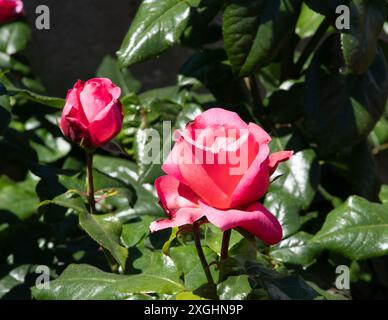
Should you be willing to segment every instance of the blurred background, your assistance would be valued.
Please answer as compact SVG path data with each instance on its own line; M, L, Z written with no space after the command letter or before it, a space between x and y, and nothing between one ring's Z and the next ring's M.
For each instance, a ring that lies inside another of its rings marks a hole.
M119 48L139 5L140 0L115 0L111 1L103 0L68 0L64 1L52 0L29 0L25 2L28 20L33 32L33 38L25 54L28 58L35 72L40 78L51 95L64 97L68 89L72 87L76 79L84 80L94 76L95 72L103 58L108 54L114 55ZM143 82L143 89L147 89L175 84L177 71L189 55L189 50L176 47L164 54L158 59L134 66L131 70L136 77ZM51 30L38 30L34 27L36 17L35 10L38 5L46 5L50 8L51 18Z

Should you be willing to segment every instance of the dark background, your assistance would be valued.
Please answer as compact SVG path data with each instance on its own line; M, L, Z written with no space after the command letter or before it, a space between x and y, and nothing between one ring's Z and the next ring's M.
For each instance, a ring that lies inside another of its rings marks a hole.
M24 0L28 21L33 31L33 38L25 55L27 56L31 65L46 87L49 94L64 97L68 89L72 87L76 80L80 79L85 80L93 76L104 56L108 54L114 55L119 48L141 1L137 0ZM158 59L131 67L133 74L143 82L143 89L147 89L175 84L177 72L189 54L188 50L176 47L164 54ZM51 20L51 30L37 30L35 26L35 19L39 16L35 12L37 5L46 5L50 8Z

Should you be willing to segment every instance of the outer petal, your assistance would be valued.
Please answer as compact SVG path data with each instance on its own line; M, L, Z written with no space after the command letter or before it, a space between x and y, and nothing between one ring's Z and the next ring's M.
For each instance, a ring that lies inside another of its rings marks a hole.
M162 166L162 170L167 174L173 176L180 181L184 183L185 183L184 179L180 171L179 166L179 158L182 151L182 144L180 141L176 141L176 142L166 160Z
M98 115L114 101L118 100L117 93L122 92L118 87L114 86L112 82L108 79L102 78L95 78L89 80L85 82L83 90L80 93L80 100L84 111L87 118L89 122L95 121ZM113 93L115 97L111 94Z
M250 132L254 135L256 140L259 145L259 149L255 159L253 161L249 168L239 182L233 193L231 203L231 207L235 207L256 201L258 200L267 192L269 184L268 158L269 152L268 141L269 143L270 138L266 132L257 125L250 123L249 126Z
M178 180L174 177L168 175L160 177L155 180L155 187L162 206L171 216L180 208L198 208L198 202L199 198L188 186L183 184Z
M150 231L153 232L161 230L168 228L177 227L189 224L193 224L196 221L200 219L204 216L203 210L199 208L183 208L178 210L175 214L175 216L170 219L156 221L151 223L150 227Z
M119 101L114 101L102 110L89 125L89 129L93 142L95 146L100 146L106 143L117 135L120 131L122 127L123 115L123 107Z
M221 108L213 108L204 112L195 118L195 120L189 124L192 128L197 129L202 129L214 125L223 125L229 128L235 128L240 129L247 128L247 124L241 119L237 113L225 110Z
M272 175L276 170L279 163L289 160L293 154L293 152L291 151L281 151L271 154L269 157L269 162L268 166L269 166L270 175Z
M240 227L244 229L270 245L280 242L282 238L282 228L276 217L271 214L264 206L257 202L247 207L245 211L239 210L230 210L222 211L208 206L202 203L200 205L209 222L217 226L223 231L238 227Z

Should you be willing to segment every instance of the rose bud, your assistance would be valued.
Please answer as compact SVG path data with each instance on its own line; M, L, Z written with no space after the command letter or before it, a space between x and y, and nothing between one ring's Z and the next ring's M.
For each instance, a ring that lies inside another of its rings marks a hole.
M20 0L0 0L0 23L4 23L12 21L24 15L24 6L22 1Z
M162 168L167 175L159 178L154 182L161 204L168 216L167 220L153 222L150 228L152 232L171 227L178 227L193 223L203 218L218 227L223 231L238 227L244 229L268 244L275 244L282 240L282 228L276 217L269 212L259 201L268 190L270 178L280 162L288 160L292 155L292 151L284 151L271 154L268 145L271 139L264 130L254 123L245 123L236 113L217 108L213 108L201 114L182 131L177 134L178 139Z
M111 80L104 78L94 78L85 82L79 81L75 84L73 89L69 90L67 96L65 106L63 110L60 122L60 127L64 135L69 139L85 148L92 149L102 146L108 142L120 132L123 120L123 107L119 99L121 93L121 89L112 83Z

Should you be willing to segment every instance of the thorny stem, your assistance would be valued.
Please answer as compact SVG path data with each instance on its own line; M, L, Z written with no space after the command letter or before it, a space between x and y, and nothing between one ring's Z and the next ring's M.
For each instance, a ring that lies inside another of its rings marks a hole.
M200 260L204 271L206 275L207 280L209 284L214 284L214 281L211 274L209 266L207 262L202 248L200 239L199 226L198 222L194 222L193 227L193 232L196 249Z

